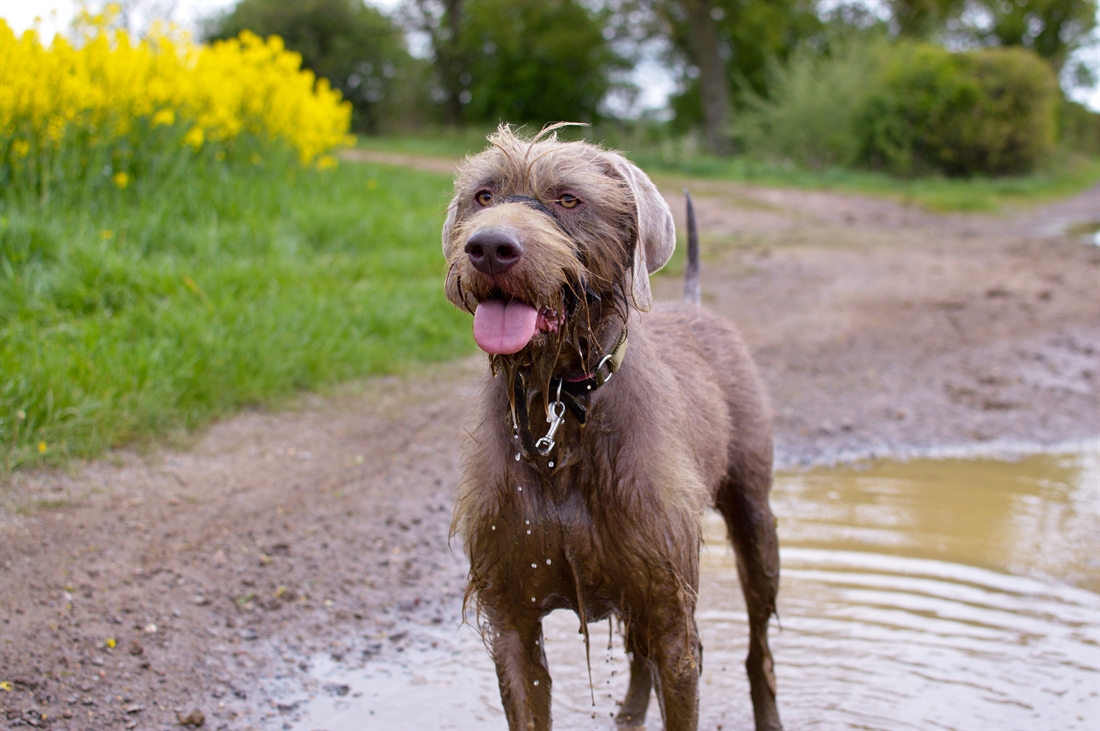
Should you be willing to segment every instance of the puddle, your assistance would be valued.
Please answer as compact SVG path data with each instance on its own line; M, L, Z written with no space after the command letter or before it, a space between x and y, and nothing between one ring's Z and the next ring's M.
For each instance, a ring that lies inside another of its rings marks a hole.
M1086 241L1094 244L1100 247L1100 221L1080 223L1072 225L1066 228L1066 235L1073 237L1081 237Z
M918 460L780 474L772 497L782 543L781 631L773 621L772 640L779 685L780 712L788 729L935 728L1096 729L1100 724L1100 449L1095 445L1067 454L1030 456L1013 462L972 459ZM500 729L506 727L491 661L472 628L440 625L412 629L402 642L384 641L378 655L358 667L321 657L313 659L309 697L299 690L300 707L281 717L288 729ZM750 728L752 716L744 667L747 628L734 565L719 518L709 516L697 619L705 648L700 727ZM617 635L610 644L609 623L592 625L592 684L590 689L577 619L569 612L557 612L546 618L547 652L554 680L554 723L561 729L609 729L627 683L627 664ZM662 728L655 699L650 706L649 729Z

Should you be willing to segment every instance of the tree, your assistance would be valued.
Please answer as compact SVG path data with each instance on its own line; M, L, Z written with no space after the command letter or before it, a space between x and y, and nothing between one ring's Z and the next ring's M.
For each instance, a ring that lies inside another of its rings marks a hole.
M671 67L679 71L681 92L671 100L678 127L702 125L704 144L715 154L730 152L728 114L740 105L746 93L767 97L770 64L784 61L799 43L820 30L821 23L810 0L637 0L637 6L652 16L654 31L668 39L667 57Z
M727 129L729 125L730 96L728 80L716 20L722 17L710 0L683 0L692 52L698 65L704 139L708 149L715 154L723 155L731 151Z
M889 0L888 6L899 36L914 39L927 39L944 30L949 19L957 18L962 12L965 6L965 0Z
M1001 2L997 0L976 0L973 4L985 22L980 25L976 23L969 26L970 32L986 44L1004 46L1022 46L1033 50L1060 73L1071 54L1087 42L1097 23L1097 0L1028 0L1024 2Z
M888 4L895 29L899 36L920 39L949 38L970 46L979 45L1010 47L1021 46L1033 50L1059 73L1072 53L1088 42L1091 32L1096 28L1097 0L889 0Z
M276 35L282 37L287 47L301 54L304 67L327 80L353 104L353 128L374 133L387 117L404 116L416 100L411 96L418 73L416 62L408 53L403 31L391 18L358 0L295 0L291 2L272 2L268 0L240 0L231 10L208 21L204 36L208 40L230 38L247 29L261 36Z
M601 103L617 83L614 76L628 68L627 60L617 53L603 33L607 11L594 11L578 0L412 0L404 11L414 27L427 32L432 43L436 73L448 122L490 122L507 121L539 125L555 121L593 121L601 117Z
M408 0L402 9L400 14L405 24L429 37L432 50L436 77L439 84L437 98L443 105L445 122L450 126L457 127L463 123L464 90L468 93L468 75L466 71L466 62L460 40L463 17L463 0Z

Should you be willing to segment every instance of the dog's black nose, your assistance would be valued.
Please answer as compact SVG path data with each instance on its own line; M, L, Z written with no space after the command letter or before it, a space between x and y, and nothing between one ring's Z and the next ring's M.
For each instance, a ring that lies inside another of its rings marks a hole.
M507 229L497 228L486 228L475 232L467 241L464 250L473 266L481 272L491 275L502 274L514 266L523 255L523 245L515 234Z

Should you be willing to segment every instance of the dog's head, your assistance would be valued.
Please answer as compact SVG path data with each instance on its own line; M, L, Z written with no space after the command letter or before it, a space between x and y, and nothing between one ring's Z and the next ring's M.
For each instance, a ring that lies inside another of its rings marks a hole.
M492 147L463 163L441 237L448 266L445 289L450 302L474 314L474 338L484 351L522 366L541 362L550 369L563 349L577 353L585 364L598 357L603 328L624 326L629 306L648 311L652 301L648 277L668 261L676 244L672 213L645 173L619 155L589 144L557 141L554 125L529 141L516 136L507 125L488 138Z

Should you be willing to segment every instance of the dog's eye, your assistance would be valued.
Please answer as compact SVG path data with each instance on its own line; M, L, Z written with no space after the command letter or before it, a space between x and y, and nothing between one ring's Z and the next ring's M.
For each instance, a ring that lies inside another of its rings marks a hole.
M567 194L563 194L557 202L563 207L569 209L576 207L580 202L580 200L574 196Z
M492 193L486 190L482 190L475 194L475 199L479 205L484 206L488 206L492 201Z

